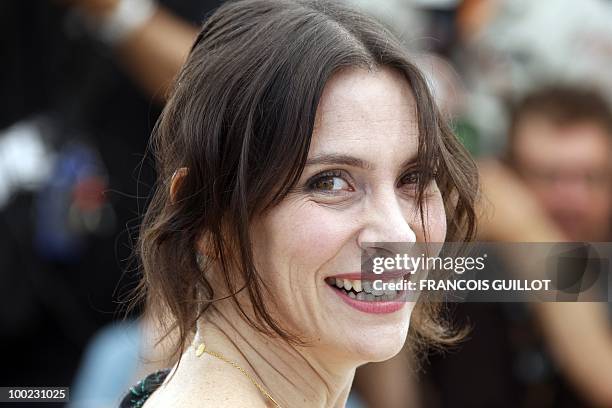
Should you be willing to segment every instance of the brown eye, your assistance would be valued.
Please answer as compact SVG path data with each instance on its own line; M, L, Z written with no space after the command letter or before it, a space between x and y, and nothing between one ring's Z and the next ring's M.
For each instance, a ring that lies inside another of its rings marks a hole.
M327 172L314 177L308 184L308 189L314 191L326 192L349 191L353 190L349 183L343 178L341 174L335 172L331 173Z

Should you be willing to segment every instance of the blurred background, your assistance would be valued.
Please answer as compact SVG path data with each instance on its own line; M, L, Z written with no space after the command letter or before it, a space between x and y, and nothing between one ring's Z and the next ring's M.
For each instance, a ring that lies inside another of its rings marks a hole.
M1 386L71 386L71 407L113 407L131 384L169 361L142 358L160 356L150 342L155 329L138 319L139 309L126 313L125 303L138 278L132 247L154 178L152 159L145 154L149 136L174 77L185 58L201 24L222 0L5 0L0 3L0 236L0 337L4 356L0 379ZM612 205L612 0L346 0L376 16L400 36L429 80L436 100L463 142L479 161L483 187L478 240L513 242L610 241ZM448 312L456 324L472 327L466 339L450 351L427 350L427 358L417 365L409 350L388 362L360 367L348 407L612 407L612 307L608 304L482 304L454 304Z

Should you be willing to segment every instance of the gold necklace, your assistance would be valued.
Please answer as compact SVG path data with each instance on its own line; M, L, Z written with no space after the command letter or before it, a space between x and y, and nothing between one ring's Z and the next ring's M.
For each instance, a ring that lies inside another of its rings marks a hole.
M276 407L281 408L280 404L278 404L274 398L265 390L263 386L258 383L249 373L235 362L228 359L221 354L207 349L204 343L200 343L196 350L196 357L199 357L205 353L221 360L237 369L251 381L253 385L255 385L261 393L271 401Z

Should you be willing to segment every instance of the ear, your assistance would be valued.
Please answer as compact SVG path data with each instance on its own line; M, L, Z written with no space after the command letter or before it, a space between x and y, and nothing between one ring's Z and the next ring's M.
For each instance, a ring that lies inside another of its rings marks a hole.
M170 199L173 204L176 202L177 196L184 178L188 174L188 170L186 167L182 167L177 169L172 176L170 186Z

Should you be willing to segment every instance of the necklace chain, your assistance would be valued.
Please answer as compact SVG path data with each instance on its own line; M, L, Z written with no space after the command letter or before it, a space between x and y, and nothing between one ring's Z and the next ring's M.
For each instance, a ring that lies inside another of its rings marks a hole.
M212 356L232 366L237 369L245 376L250 380L252 384L256 386L260 392L272 402L276 407L281 408L274 398L265 390L263 386L258 383L248 372L235 362L230 360L221 354L217 352L209 350L204 343L200 343L196 350L196 356L199 357L203 354L207 354Z

